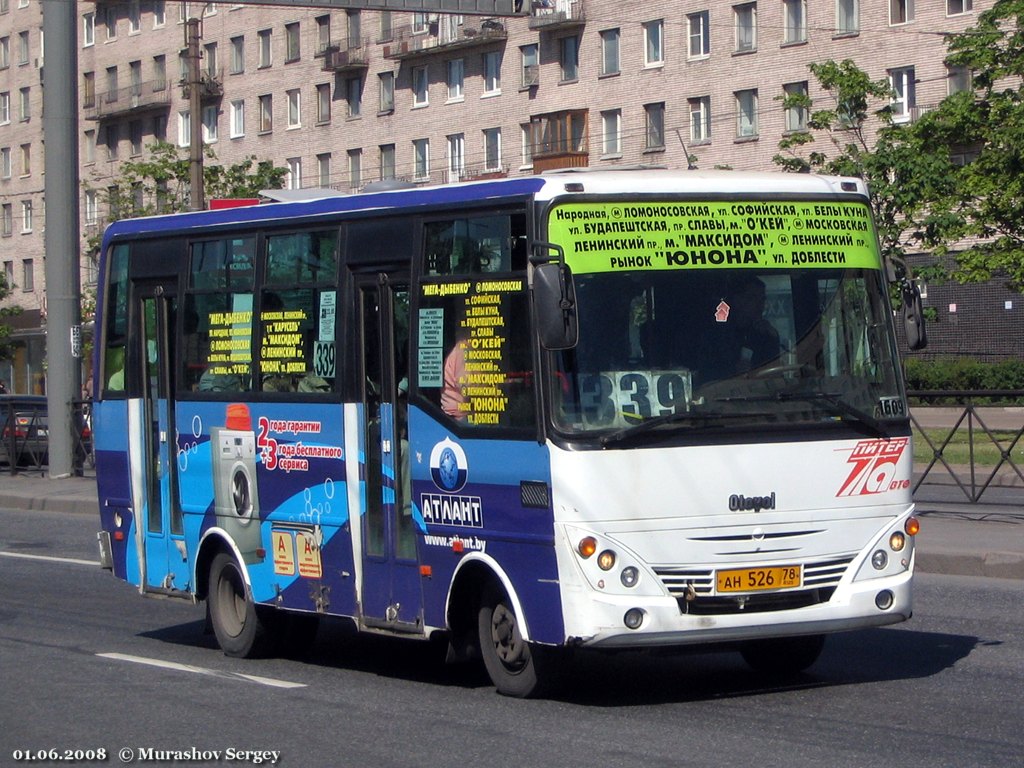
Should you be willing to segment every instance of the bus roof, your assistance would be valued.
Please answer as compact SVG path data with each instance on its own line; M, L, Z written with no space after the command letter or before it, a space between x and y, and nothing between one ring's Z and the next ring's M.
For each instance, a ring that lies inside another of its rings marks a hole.
M652 194L763 195L770 194L824 196L858 194L867 197L866 185L860 179L777 172L675 171L660 169L597 170L582 169L547 173L533 176L342 195L327 189L321 198L311 189L307 200L276 202L253 206L191 212L120 220L110 225L104 239L248 224L267 224L287 220L308 220L347 213L416 208L422 206L457 206L481 201L533 196L539 201L550 201L567 194Z

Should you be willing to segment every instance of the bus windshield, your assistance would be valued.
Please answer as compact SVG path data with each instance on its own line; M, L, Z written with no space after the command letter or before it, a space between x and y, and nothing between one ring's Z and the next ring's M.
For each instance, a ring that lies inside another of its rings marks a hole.
M552 231L562 234L566 257L574 272L580 333L578 346L557 355L552 389L553 421L560 432L579 435L603 434L603 442L668 429L695 429L740 426L762 430L771 426L856 421L860 428L885 437L888 423L907 415L883 280L872 230L857 229L861 222L870 227L866 206L769 205L772 215L736 217L731 212L756 206L712 205L660 206L691 215L648 219L643 226L669 232L663 239L676 248L645 255L608 251L631 243L628 237L585 238L609 229L627 230L621 223L611 228L584 222L561 228L552 217ZM627 222L629 206L610 208L590 206L589 214L619 212ZM810 217L814 208L830 210L830 216ZM658 210L659 206L633 206L639 211Z

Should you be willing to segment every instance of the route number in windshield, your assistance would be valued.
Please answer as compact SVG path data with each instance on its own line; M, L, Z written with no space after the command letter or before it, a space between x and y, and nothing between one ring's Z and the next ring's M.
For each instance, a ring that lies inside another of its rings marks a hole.
M880 413L882 417L896 417L905 415L905 406L903 400L897 397L891 397L887 398L880 398L879 403Z
M671 371L616 371L582 375L580 381L580 402L584 421L588 427L609 427L634 425L650 418L688 411L692 393L691 375L688 370Z

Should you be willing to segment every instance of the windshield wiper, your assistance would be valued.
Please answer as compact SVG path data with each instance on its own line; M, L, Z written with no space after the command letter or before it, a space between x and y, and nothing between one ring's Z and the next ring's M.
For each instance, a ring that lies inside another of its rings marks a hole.
M798 400L813 402L821 402L829 406L832 413L839 416L845 416L868 427L875 434L886 439L890 437L889 431L885 425L871 414L841 399L837 393L821 392L801 392L783 391L768 395L750 395L720 398L718 402L753 402L776 401L780 402Z

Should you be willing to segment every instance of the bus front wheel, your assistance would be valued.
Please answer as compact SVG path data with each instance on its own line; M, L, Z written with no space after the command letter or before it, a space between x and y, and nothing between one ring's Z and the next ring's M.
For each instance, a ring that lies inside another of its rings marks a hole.
M222 552L215 556L210 566L208 599L210 619L219 645L226 655L239 658L249 658L267 655L272 650L274 633L271 626L277 618L272 610L254 604L248 593L242 571L235 558L229 554Z
M547 662L554 651L526 642L521 633L519 620L511 601L503 591L493 585L484 590L478 614L479 639L482 658L489 676L499 692L504 695L520 698L537 697L548 689L551 682L551 671Z

